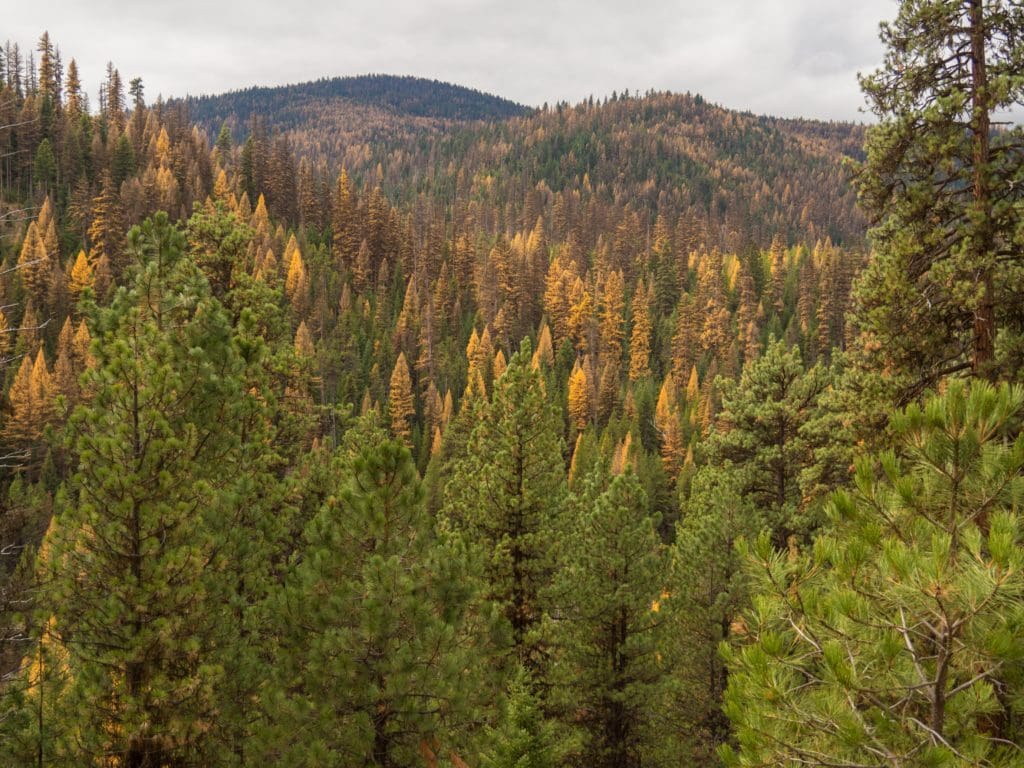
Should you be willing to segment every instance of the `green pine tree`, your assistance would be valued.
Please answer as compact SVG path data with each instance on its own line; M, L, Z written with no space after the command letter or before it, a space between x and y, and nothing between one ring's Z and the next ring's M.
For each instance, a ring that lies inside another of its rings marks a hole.
M713 433L706 446L708 471L716 471L720 467L739 476L739 495L759 508L778 545L784 544L790 535L807 533L815 524L814 510L808 506L801 484L802 474L816 465L817 449L840 436L810 429L810 424L821 417L820 398L829 383L827 371L818 365L805 371L798 347L787 348L785 342L772 340L761 357L746 364L739 381L720 379L723 405ZM817 468L813 474L816 481L823 473Z
M626 768L675 764L677 757L674 748L675 730L665 716L670 698L672 660L669 651L671 602L668 587L668 554L657 533L657 516L649 513L646 495L631 469L610 479L605 469L594 471L570 507L573 518L558 546L559 568L551 589L552 616L550 634L554 648L552 705L562 713L566 724L581 729L580 761L584 765L600 768Z
M540 591L549 582L552 569L550 546L559 526L566 485L561 436L561 417L555 398L549 397L541 371L532 370L532 347L525 339L501 378L495 382L491 401L477 402L478 414L463 456L457 458L445 488L442 514L479 548L486 562L489 597L501 606L512 629L515 652L523 663L536 668L541 642L534 634L543 614Z
M719 467L704 467L693 478L688 498L684 501L674 543L672 585L677 620L678 664L676 674L687 695L680 702L685 723L688 755L694 765L706 764L714 759L714 749L730 737L729 723L720 709L727 680L725 666L718 652L719 643L728 638L734 618L749 603L748 582L735 548L738 539L755 537L766 528L766 516L743 492L743 473Z
M481 768L557 768L566 749L559 736L556 724L545 716L540 698L534 690L529 673L521 665L512 676L507 697L507 703L497 726L487 732L488 744L481 753L480 760Z
M405 766L417 764L423 749L457 754L471 738L474 725L481 719L480 704L495 695L480 657L491 642L490 627L495 624L486 606L475 606L478 580L467 570L473 562L457 537L439 534L425 508L423 488L408 449L391 440L363 444L356 455L340 450L333 463L341 485L306 527L303 555L279 592L268 602L268 616L279 632L274 683L264 700L272 724L263 735L266 757L276 765L313 766Z
M1019 245L1023 206L1020 181L1024 160L1019 148L1024 132L1019 122L1000 125L1001 112L1015 109L1024 99L1024 51L1018 42L1024 31L1024 7L1011 0L915 0L901 3L896 20L882 25L881 38L886 47L886 65L860 82L879 123L867 130L867 159L858 169L860 200L875 225L871 234L875 252L857 286L854 320L862 335L858 345L860 368L878 383L854 382L859 388L880 389L888 403L904 404L949 374L962 371L990 378L1020 372L1024 319L1017 296L1024 266ZM862 405L870 408L878 399L866 396Z
M725 708L737 731L736 748L722 751L731 765L809 765L1020 766L1024 704L1024 537L1020 509L1024 494L1024 435L1012 441L1006 433L1024 409L1023 388L950 382L944 394L892 416L897 449L859 462L854 489L837 494L833 503L834 529L817 539L811 552L775 550L766 536L744 551L757 592L751 610L745 614L739 646L727 653L730 676Z
M194 263L183 255L184 238L161 214L129 234L130 250L139 262L132 290L120 290L112 306L93 321L103 342L96 347L97 364L85 377L90 402L75 411L69 429L69 445L78 467L59 495L54 529L46 540L45 586L38 604L40 626L47 626L66 663L67 681L51 716L56 764L147 766L224 764L222 734L232 729L223 720L232 707L223 696L236 697L257 674L243 669L236 645L246 641L244 608L259 591L274 523L258 502L267 492L259 424L267 420L245 380L246 364L226 317Z

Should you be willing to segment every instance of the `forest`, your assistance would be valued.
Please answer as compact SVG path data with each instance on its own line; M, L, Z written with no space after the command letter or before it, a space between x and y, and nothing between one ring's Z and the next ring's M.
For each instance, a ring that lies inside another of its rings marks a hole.
M131 768L276 765L400 768L612 768L804 766L839 768L1012 768L1024 762L1024 128L1011 120L1024 106L1024 8L1010 0L903 0L881 32L885 64L860 79L873 119L868 125L773 118L729 110L693 93L629 92L533 109L459 86L408 77L367 76L148 103L142 77L126 80L110 62L93 101L77 65L47 34L0 48L0 766Z

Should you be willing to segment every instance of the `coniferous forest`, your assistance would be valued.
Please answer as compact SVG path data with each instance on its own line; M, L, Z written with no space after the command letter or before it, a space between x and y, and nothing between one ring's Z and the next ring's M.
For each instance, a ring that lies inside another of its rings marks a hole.
M365 76L183 99L147 99L143 78L82 71L48 34L0 49L0 765L41 767L376 766L383 768L612 768L806 766L841 768L1012 768L1024 762L1024 126L1024 8L1013 0L902 0L881 28L885 63L861 78L869 124L771 118L727 109L693 93L629 92L534 108L466 88L409 77Z

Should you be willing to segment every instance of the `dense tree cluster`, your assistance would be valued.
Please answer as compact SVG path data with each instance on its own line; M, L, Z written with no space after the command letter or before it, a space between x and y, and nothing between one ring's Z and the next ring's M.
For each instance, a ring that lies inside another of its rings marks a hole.
M268 163L278 141L295 151L311 191L331 182L341 167L362 187L380 186L391 199L433 210L440 208L455 226L468 215L491 235L532 227L540 215L559 239L573 226L584 248L593 248L600 235L612 240L620 227L637 229L648 240L658 213L672 221L687 219L689 247L703 244L741 252L767 246L777 233L789 241L831 240L849 245L862 243L864 223L841 158L862 156L863 129L850 124L767 118L723 109L697 96L655 92L617 94L606 100L548 106L536 111L510 110L503 120L478 120L492 111L484 101L468 113L462 104L481 95L438 91L433 112L425 113L406 99L388 98L388 89L372 100L323 82L251 91L186 101L209 136L226 129ZM433 94L438 86L424 82L421 91ZM305 221L322 226L322 219L306 216ZM438 111L461 119L440 119ZM402 89L411 89L414 83L402 80Z
M966 1L905 4L886 37L896 64L865 82L884 120L869 131L858 183L877 225L871 252L842 174L840 153L859 154L859 128L733 114L693 96L622 96L497 120L481 95L403 81L320 82L290 117L275 89L236 93L224 108L271 104L270 121L227 122L211 144L182 103L145 105L143 86L109 66L97 110L90 110L77 71L44 34L33 57L8 44L0 78L0 349L6 394L0 424L0 763L18 765L169 767L221 765L511 766L828 765L1018 765L1024 677L1023 399L1013 291L1019 276L1019 203L1006 153L1020 141L1019 128L997 131L989 145L961 128L1018 98L1021 84L1003 43L1024 25L1019 8ZM956 103L907 94L905 41L950 40L929 24L978 24L994 83ZM339 86L359 109L386 113L393 132L321 147L307 113ZM905 169L942 148L956 155L917 179ZM420 114L439 94L450 96L452 113ZM954 186L934 185L937 167L957 176ZM916 296L941 297L927 313Z

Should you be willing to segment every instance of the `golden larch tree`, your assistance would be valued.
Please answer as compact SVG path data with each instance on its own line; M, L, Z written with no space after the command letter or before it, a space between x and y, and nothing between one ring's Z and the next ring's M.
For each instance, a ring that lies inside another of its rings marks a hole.
M624 332L623 328L625 303L624 298L624 284L622 273L618 271L611 271L605 280L602 295L602 301L600 313L600 331L601 353L606 359L613 358L617 360L621 357L624 338Z
M635 290L632 301L632 332L630 342L630 354L629 375L630 381L637 381L650 375L651 332L652 328L651 324L648 293L644 288L643 282L639 282Z
M586 366L577 361L568 382L568 409L571 420L576 429L582 431L586 426L590 418L591 406L593 398L591 385Z
M670 478L675 479L685 457L686 449L681 422L676 381L671 373L666 376L661 388L655 410L655 425L661 437L661 455L666 472Z
M35 222L31 222L27 229L18 260L18 270L22 283L29 295L38 303L44 303L47 295L52 267L45 245Z
M400 352L391 375L388 398L388 409L393 434L407 445L411 445L411 424L415 414L414 406L413 389L410 371L404 353Z
M94 274L92 266L88 257L84 250L80 250L71 267L68 282L68 287L73 299L77 302L81 297L85 290L94 288Z
M544 322L538 335L538 343L531 362L532 367L535 371L543 365L550 367L554 362L554 355L552 341L552 335L548 324Z
M301 321L296 331L294 342L294 346L296 355L301 358L312 358L315 353L315 347L313 337L306 324L305 321Z

